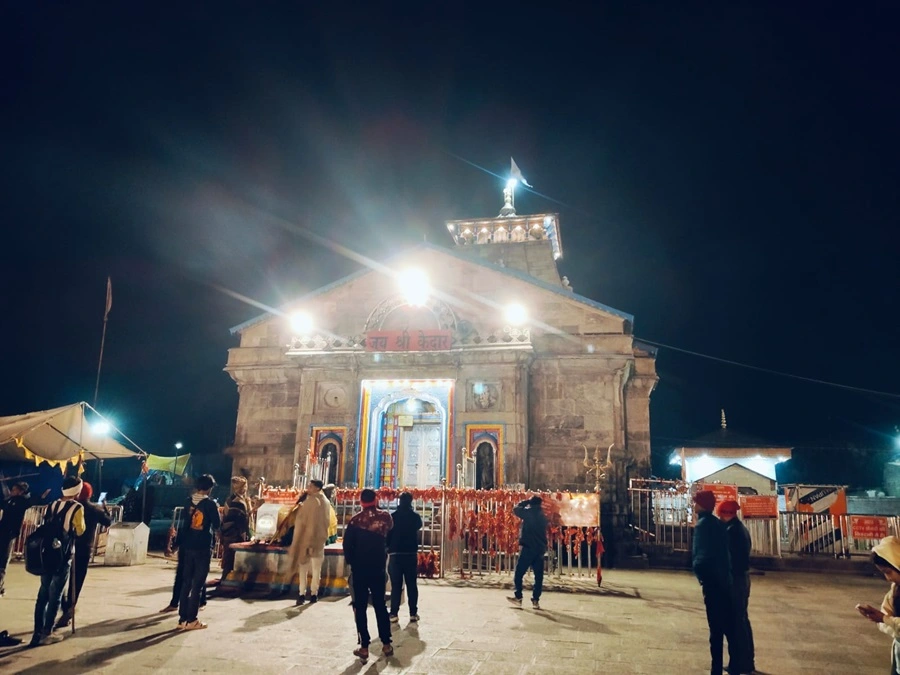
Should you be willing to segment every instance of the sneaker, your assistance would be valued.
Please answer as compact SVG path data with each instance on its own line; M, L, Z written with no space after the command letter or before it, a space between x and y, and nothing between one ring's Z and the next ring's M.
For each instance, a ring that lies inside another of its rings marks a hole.
M398 615L392 613L389 617L391 623L398 623L399 619Z
M176 605L167 605L167 606L160 610L159 613L168 613L173 612L178 610L178 606Z
M507 597L507 600L513 605L519 608L523 607L522 606L522 598L513 596L511 597Z
M35 632L33 635L29 644L29 647L35 647L40 646L44 637L44 634L40 632Z
M199 621L200 620L195 620L185 624L181 630L188 631L207 629L208 625Z
M316 603L318 599L317 595L311 595L309 600L311 604L314 603Z
M72 616L70 611L65 611L60 617L54 626L54 630L66 627L70 625Z
M296 602L296 606L301 606L305 604L307 599L303 596L301 596L297 598Z
M411 614L410 617L410 622L412 623L418 623L420 618L418 614Z
M532 599L532 608L535 610L540 610L541 608L538 600L536 599Z

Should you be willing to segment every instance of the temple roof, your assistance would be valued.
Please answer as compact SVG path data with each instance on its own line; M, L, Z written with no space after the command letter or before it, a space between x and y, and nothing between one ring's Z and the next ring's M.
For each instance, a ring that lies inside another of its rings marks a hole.
M711 449L716 448L720 449L733 448L787 448L784 444L775 444L751 435L738 432L725 428L720 428L713 432L705 434L685 443L682 447L687 448L704 448Z
M603 304L573 292L564 287L552 284L515 269L499 266L478 257L468 255L463 252L428 243L422 243L398 253L383 261L383 265L388 266L397 259L407 256L414 251L426 250L445 255L469 264L476 265L527 283L566 299L618 317L633 325L634 317L630 314ZM321 295L347 283L351 282L377 270L366 267L359 270L309 293L284 305L291 306ZM274 316L273 312L266 312L230 329L231 334L237 334Z

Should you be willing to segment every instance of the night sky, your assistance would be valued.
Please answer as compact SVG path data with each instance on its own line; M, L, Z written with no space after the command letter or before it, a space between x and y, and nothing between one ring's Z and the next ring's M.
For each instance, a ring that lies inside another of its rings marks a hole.
M770 3L603 3L604 9L529 11L526 4L415 3L384 14L365 2L317 12L295 3L75 3L6 3L0 23L4 75L0 107L3 363L0 416L92 399L108 274L114 287L98 406L149 452L168 454L177 439L193 452L216 453L233 439L237 391L223 369L232 326L260 313L225 290L274 306L356 270L356 264L303 236L308 231L377 259L423 240L449 245L444 219L496 216L510 155L541 195L518 193L519 213L559 211L565 255L560 267L577 292L635 315L636 336L737 362L888 393L881 395L798 381L660 349L652 409L654 453L716 428L724 406L732 429L804 448L808 479L876 483L900 416L897 232L900 126L898 8L868 3L790 9Z

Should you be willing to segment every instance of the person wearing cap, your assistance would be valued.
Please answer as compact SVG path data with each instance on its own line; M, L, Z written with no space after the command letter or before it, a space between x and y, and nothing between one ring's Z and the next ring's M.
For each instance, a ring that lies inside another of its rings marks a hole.
M14 544L20 534L23 521L28 508L42 504L50 492L49 488L38 498L34 498L29 493L29 485L25 482L17 482L10 487L9 495L0 505L0 597L5 596L5 575Z
M234 569L235 551L230 545L250 540L250 516L252 509L250 501L246 495L248 484L246 479L242 476L233 476L231 480L231 493L225 501L222 511L220 538L223 549L221 561L222 574L220 580L224 582L227 576Z
M393 653L390 620L385 602L386 584L386 541L393 524L390 514L377 508L377 496L374 490L366 488L360 493L361 511L353 516L348 523L344 533L343 546L345 559L351 570L351 591L356 625L360 647L353 651L354 655L365 661L369 655L370 635L368 631L367 610L370 599L375 612L379 637L383 645L382 654L389 658Z
M547 537L548 521L543 510L543 502L541 496L535 495L529 499L522 501L514 507L513 512L522 522L519 536L520 552L514 574L514 595L506 599L517 608L522 608L524 576L530 568L534 575L531 603L534 610L541 610L539 602L542 592L545 553L547 549Z
M718 505L717 511L720 519L725 523L731 567L734 620L734 635L740 660L737 664L729 664L729 672L742 673L752 673L755 669L755 653L751 623L748 614L748 608L750 593L750 554L752 546L750 534L741 519L736 516L741 507L736 500L725 500Z
M70 570L70 560L66 560L62 567L53 574L41 574L41 582L36 601L34 615L34 630L30 645L32 647L47 643L54 629L54 625ZM83 485L79 477L69 476L63 480L62 498L51 503L45 512L44 523L50 523L59 520L63 531L72 536L81 536L85 531L84 508L76 499L82 491Z
M723 639L728 638L729 659L732 664L739 663L733 629L732 588L727 533L724 525L713 513L716 503L715 493L702 489L694 495L693 500L697 520L694 528L692 547L692 568L701 586L708 620L711 661L710 675L721 675L723 671Z
M310 602L317 603L322 568L325 556L324 549L328 533L331 506L322 492L323 484L321 480L314 479L309 481L306 491L307 497L300 508L296 512L293 537L290 549L290 570L297 569L299 576L297 605L303 605L306 601L307 590L310 590ZM311 575L311 584L307 585L307 577Z
M893 638L891 654L891 675L900 675L900 539L892 536L883 539L872 550L872 561L876 568L891 584L889 591L885 594L880 609L867 605L857 604L856 608L862 616L877 624L880 631Z

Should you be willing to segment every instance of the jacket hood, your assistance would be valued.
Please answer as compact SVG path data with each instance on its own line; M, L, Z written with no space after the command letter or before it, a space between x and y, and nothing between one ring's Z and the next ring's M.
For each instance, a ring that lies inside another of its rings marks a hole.
M900 539L891 535L881 540L881 542L872 549L875 554L887 561L896 569L900 571Z

